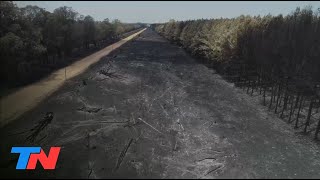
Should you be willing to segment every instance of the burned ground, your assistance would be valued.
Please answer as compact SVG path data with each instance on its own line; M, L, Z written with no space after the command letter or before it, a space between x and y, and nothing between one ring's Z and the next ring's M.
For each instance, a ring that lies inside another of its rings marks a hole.
M154 32L148 29L135 40L123 46L77 77L69 81L60 89L33 110L14 122L1 129L1 176L9 177L102 178L320 178L320 148L318 144L294 132L291 128L263 106L259 100L249 96L240 89L227 82L213 70L199 63L188 55L183 49L169 43ZM47 151L50 146L62 146L56 171L43 171L39 164L36 171L15 171L17 156L9 153L13 145L25 146L30 145L41 146ZM53 119L45 121L46 112L53 112Z

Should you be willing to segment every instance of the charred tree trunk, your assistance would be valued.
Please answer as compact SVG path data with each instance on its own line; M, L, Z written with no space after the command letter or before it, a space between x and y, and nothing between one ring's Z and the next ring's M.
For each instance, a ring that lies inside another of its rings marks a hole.
M311 100L309 107L307 118L305 124L304 133L308 132L307 131L307 127L310 126L310 121L313 105L313 100Z
M265 107L266 103L266 85L264 85L263 98L263 104Z
M271 110L273 101L274 89L274 85L272 85L271 90L271 96L269 106L269 110Z
M320 120L319 118L318 123L315 134L315 139L318 139L318 135L320 131Z
M292 96L291 99L291 105L290 112L288 120L288 123L291 123L291 118L294 113L294 96Z
M299 128L298 127L299 120L300 112L302 105L303 97L301 97L300 100L300 102L298 110L296 119L295 128Z
M284 111L285 111L287 107L288 95L288 89L287 86L285 91L284 98L284 103L283 108L281 113L280 118L283 118Z
M251 96L252 96L256 85L256 81L254 80L252 81L252 85Z
M262 84L262 77L261 73L262 73L260 69L260 74L258 78L259 79L258 83L259 89L259 93L261 96L263 87Z
M275 113L277 113L277 112L279 101L281 94L281 85L279 84L278 88L278 92L276 104L275 109Z

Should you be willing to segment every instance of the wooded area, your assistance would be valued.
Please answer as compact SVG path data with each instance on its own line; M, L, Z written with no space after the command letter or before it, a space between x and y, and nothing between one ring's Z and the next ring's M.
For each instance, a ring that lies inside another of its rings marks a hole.
M125 24L116 19L111 22L107 18L102 21L96 21L90 16L84 16L75 11L70 7L60 7L56 9L51 13L40 7L28 5L22 8L17 7L12 1L0 1L0 31L1 77L1 84L10 87L20 85L23 83L28 83L45 75L55 69L66 65L73 61L82 55L112 43L119 39L122 34L139 28L139 24Z
M180 45L193 55L215 69L229 80L233 82L238 86L243 88L251 95L261 95L263 98L263 104L273 111L289 123L293 124L294 128L301 128L307 134L314 131L314 136L317 140L320 129L320 118L319 114L320 98L320 7L315 12L310 6L303 9L298 8L293 12L286 16L281 15L275 16L268 15L263 17L257 16L242 16L230 19L225 18L217 19L205 19L185 21L178 21L170 20L170 22L162 24L153 24L152 28L170 41Z

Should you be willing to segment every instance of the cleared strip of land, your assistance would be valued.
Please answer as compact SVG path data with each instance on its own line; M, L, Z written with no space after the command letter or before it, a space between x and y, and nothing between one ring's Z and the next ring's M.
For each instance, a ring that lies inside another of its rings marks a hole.
M68 81L54 93L31 111L4 127L0 128L0 177L14 178L45 179L57 178L134 179L180 179L184 178L191 179L209 178L228 179L242 178L251 179L295 179L302 178L320 179L320 145L306 139L262 104L260 96L254 97L227 81L213 70L200 63L180 47L170 43L149 28L138 37L119 48L117 52L91 66L83 73ZM50 146L62 147L55 171L45 171L40 167L33 171L19 171L15 170L18 155L11 154L11 147L18 146L42 146L47 153ZM45 118L48 112L53 112L53 118Z
M99 51L76 62L65 68L62 68L54 72L47 77L41 80L40 81L24 87L13 93L7 96L0 99L1 108L0 123L0 128L20 116L24 113L31 109L64 84L65 81L78 75L83 72L91 65L99 61L103 57L107 55L115 49L116 49L132 39L133 38L144 31L146 29L142 29L142 30L127 37Z

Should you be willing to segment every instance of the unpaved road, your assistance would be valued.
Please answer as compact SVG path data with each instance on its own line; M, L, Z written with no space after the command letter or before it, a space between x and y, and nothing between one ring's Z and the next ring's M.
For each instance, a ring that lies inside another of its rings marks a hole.
M99 51L76 62L65 68L60 69L54 72L47 77L38 82L32 84L22 88L12 94L9 95L0 99L1 110L0 117L0 127L1 127L22 115L24 113L36 106L40 102L60 87L61 87L66 80L70 79L83 72L91 65L95 63L105 56L109 54L113 50L119 47L133 38L145 30L145 29L142 30L127 37Z
M148 29L135 40L121 47L115 52L116 58L109 55L82 74L66 82L64 86L27 114L1 129L0 134L1 176L8 177L107 178L320 178L320 145L294 133L291 127L266 110L256 98L250 97L232 84L225 81L214 71L197 62L178 47L170 44L154 32ZM56 170L50 171L43 171L39 163L37 171L15 171L17 155L10 154L10 150L13 145L34 145L43 147L47 151L49 146L62 146ZM54 119L38 134L31 130L42 118L46 112L54 112ZM27 141L31 134L36 138L34 142ZM105 75L98 72L104 69L109 73Z

